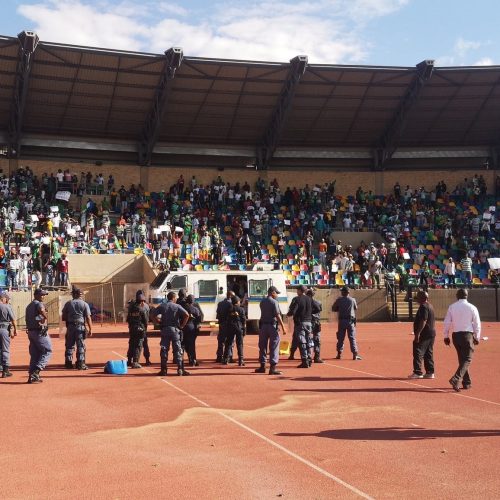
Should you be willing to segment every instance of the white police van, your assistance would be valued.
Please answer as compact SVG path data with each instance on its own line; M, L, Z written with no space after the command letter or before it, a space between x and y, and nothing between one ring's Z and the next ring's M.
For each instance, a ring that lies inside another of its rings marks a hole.
M228 291L232 291L242 299L242 304L247 310L249 325L249 331L255 331L260 317L260 300L267 295L267 291L270 286L275 286L280 292L278 299L282 313L286 314L289 305L288 301L284 273L279 270L270 270L262 266L259 270L197 271L176 271L160 273L150 285L150 302L153 307L165 300L168 292L173 291L177 293L180 289L186 289L188 294L192 294L203 310L205 322L216 322L216 311L218 303L225 298Z

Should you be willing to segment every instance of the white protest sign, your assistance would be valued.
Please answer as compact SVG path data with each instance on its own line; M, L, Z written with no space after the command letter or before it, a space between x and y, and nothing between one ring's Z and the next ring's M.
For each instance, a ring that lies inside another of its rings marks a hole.
M50 209L51 212L57 212L59 211L59 207L57 206L51 206Z
M106 232L105 231L104 229L101 229L96 232L97 236L102 237L100 236L104 236Z
M159 232L170 232L170 226L168 225L160 225L158 229L161 231Z
M76 230L72 228L68 228L67 231L67 235L72 237L76 236Z
M16 222L15 221L14 229L17 230L24 230L24 222L20 221Z
M33 214L32 213L31 218L32 222L38 222L39 220L38 216Z
M55 197L56 199L65 201L68 202L71 195L71 194L69 191L60 191L56 193Z
M177 233L184 232L184 229L178 226L175 227L175 232Z
M284 224L287 225L291 225L291 221L289 220L284 220Z
M20 247L20 254L26 254L26 255L30 254L30 247Z
M161 232L162 232L160 228L154 228L153 231L154 234L157 235L161 234Z

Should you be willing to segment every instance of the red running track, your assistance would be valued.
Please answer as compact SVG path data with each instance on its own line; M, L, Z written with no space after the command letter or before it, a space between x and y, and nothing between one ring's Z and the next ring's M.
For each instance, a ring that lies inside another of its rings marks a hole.
M305 370L296 368L298 361L281 361L282 377L254 374L257 364L257 336L246 337L246 367L222 366L212 363L217 340L213 337L200 337L197 343L202 366L191 369L191 377L157 377L158 366L132 371L126 376L112 376L101 373L105 361L126 353L127 339L113 334L109 327L100 335L87 341L88 372L62 370L64 341L54 338L54 355L43 384L26 385L27 339L22 332L12 343L13 378L0 381L3 416L0 463L2 467L2 499L110 498L114 499L161 498L245 499L286 498L396 498L415 499L498 498L500 489L500 393L497 385L500 374L500 330L498 324L483 324L485 340L478 346L471 368L473 389L456 394L447 382L457 366L455 350L444 346L440 336L435 349L437 379L409 381L405 378L411 371L411 325L406 323L358 324L358 339L363 361L335 360L334 326L323 325L323 355L327 363ZM159 361L158 338L150 338L154 361Z

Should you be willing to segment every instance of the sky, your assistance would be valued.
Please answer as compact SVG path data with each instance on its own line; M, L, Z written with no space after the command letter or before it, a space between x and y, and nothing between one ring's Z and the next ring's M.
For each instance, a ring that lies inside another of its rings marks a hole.
M124 0L0 0L0 35L13 36L24 30L35 30L42 41L143 52L160 53L173 46L182 48L185 56L262 61L286 62L298 55L308 55L310 64L340 64L398 66L413 66L425 59L434 59L436 66L500 65L500 31L497 25L500 18L500 0L215 0L207 3L200 0L162 1L143 0L139 2Z

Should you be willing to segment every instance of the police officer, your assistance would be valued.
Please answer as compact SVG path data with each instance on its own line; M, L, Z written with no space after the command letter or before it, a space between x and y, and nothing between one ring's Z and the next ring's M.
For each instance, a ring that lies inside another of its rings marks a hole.
M278 325L282 327L283 335L286 335L286 330L282 320L281 313L277 297L280 292L276 287L272 286L268 288L267 297L263 298L260 303L261 316L259 323L259 355L260 367L255 370L256 373L265 373L265 365L268 351L269 353L270 366L269 375L280 375L283 373L276 368L279 361L279 352L280 338L278 329Z
M47 366L52 354L52 345L50 337L48 334L48 321L47 312L43 303L43 297L49 294L48 292L39 288L34 290L34 299L26 308L25 314L27 331L30 344L29 343L30 362L28 383L38 383L43 381L39 373Z
M12 376L12 374L9 370L10 356L10 345L11 339L17 336L17 329L15 316L11 306L9 303L10 297L6 291L2 291L0 294L0 348L1 352L0 363L0 369L2 372L2 378L6 378Z
M353 360L359 360L363 359L358 354L358 348L355 337L356 331L356 316L357 304L355 299L349 296L349 288L345 286L341 288L341 297L337 298L331 310L338 313L337 352L336 359L341 359L341 355L343 350L345 337L347 332L351 350L353 356Z
M160 325L161 332L160 351L161 365L160 376L167 376L167 362L169 349L171 343L173 350L173 357L178 367L177 372L178 376L191 375L184 369L183 362L183 353L181 344L182 340L182 330L189 320L189 316L188 312L176 303L177 299L177 293L170 291L167 296L167 301L155 308L152 314L154 321Z
M435 325L435 315L434 310L428 299L428 293L420 289L416 295L417 301L420 305L415 317L413 328L414 339L413 342L413 371L408 378L413 379L432 379L435 377L434 372L433 348L436 334ZM423 359L425 370L425 374L422 373L422 359Z
M202 321L203 323L204 316L200 306L195 300L193 295L189 294L186 298L184 304L181 304L184 309L189 313L189 319L183 330L183 338L184 348L188 356L188 361L190 366L198 366L199 364L196 354L196 340Z
M78 288L73 288L71 293L73 298L64 305L62 312L62 320L66 322L67 331L65 339L65 369L73 369L72 359L75 343L76 345L76 369L81 370L89 369L85 363L85 338L92 335L92 324L90 308L88 304L82 298L83 294L82 290Z
M309 289L306 293L312 300L312 334L313 338L314 362L317 363L324 363L320 356L321 340L321 320L322 304L318 301L314 299L315 291L314 289Z
M138 290L136 293L136 297L135 301L131 301L128 306L127 321L129 328L129 346L127 355L128 361L128 365L132 368L141 368L139 362L147 329L149 318L149 307L146 303L146 298L142 290ZM149 356L145 359L149 360Z
M241 305L238 295L231 298L231 307L229 310L226 326L225 350L224 355L223 364L227 365L229 363L234 340L236 339L236 344L238 356L238 366L245 366L243 350L243 339L246 332L246 316L245 311Z
M226 333L227 329L226 327L228 319L229 310L231 309L232 305L231 298L236 295L232 291L228 291L225 299L220 302L217 306L216 313L216 318L219 324L219 332L217 337L218 343L217 351L216 356L216 362L221 363L223 362ZM232 358L232 352L230 353L230 358ZM232 346L231 347L230 351L232 351Z
M292 301L287 316L293 317L294 325L294 332L293 334L299 347L302 363L297 367L302 368L309 368L312 362L309 347L309 339L312 338L312 300L310 296L306 295L307 288L304 284L297 288L297 295Z

